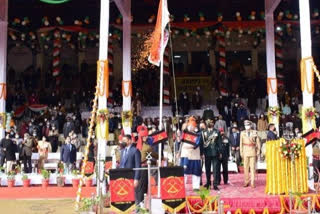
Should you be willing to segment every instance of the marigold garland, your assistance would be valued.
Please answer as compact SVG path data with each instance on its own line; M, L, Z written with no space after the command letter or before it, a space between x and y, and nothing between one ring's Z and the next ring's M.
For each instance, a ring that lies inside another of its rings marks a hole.
M268 78L267 81L267 92L269 95L271 91L271 94L277 94L277 78ZM272 87L272 81L275 81L276 85L275 83L275 88Z
M125 98L126 97L132 96L132 82L130 81L122 81L122 94ZM128 84L128 88L127 92L125 89L125 85Z
M100 75L100 80L102 80L102 83L99 84L98 91L98 95L101 96L106 96L108 99L109 95L109 73L108 64L108 60L100 60L98 61L97 62L97 75Z
M6 100L7 94L6 83L0 83L1 88L0 99L2 99Z

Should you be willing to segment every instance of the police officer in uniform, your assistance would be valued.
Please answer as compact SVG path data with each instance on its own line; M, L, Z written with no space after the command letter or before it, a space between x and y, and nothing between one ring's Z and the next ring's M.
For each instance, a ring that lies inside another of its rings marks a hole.
M221 145L221 137L218 130L215 129L213 120L209 120L208 122L207 120L207 128L203 131L202 135L203 139L203 148L204 152L205 160L206 178L207 182L205 186L206 188L210 188L211 184L211 168L213 167L214 182L213 183L214 190L219 190L218 187L221 177L220 179L221 174L219 168L221 155L220 151Z
M247 120L244 121L245 130L241 132L240 139L240 154L244 162L244 174L245 176L244 187L248 187L250 182L251 182L251 187L255 189L255 174L257 157L259 156L260 152L260 140L257 134L257 131L253 130L252 129L252 125L251 121ZM249 169L250 171L250 178L249 175Z

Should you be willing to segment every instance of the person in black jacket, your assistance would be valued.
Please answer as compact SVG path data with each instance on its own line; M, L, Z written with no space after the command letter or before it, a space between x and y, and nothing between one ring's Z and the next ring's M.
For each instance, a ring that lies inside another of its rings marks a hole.
M222 164L223 172L223 176L224 184L228 184L228 163L230 152L230 141L228 137L226 135L223 129L220 129L221 139L222 137L221 143L220 154L221 152L221 157L219 166L217 170L221 171L221 166ZM220 185L220 181L221 177L220 175L218 182Z
M13 166L16 160L16 159L15 153L17 152L17 148L16 146L10 138L10 135L8 134L6 134L6 137L7 138L3 139L3 145L5 152L6 163L7 169L6 167L7 173L11 171L12 171Z
M214 190L219 190L218 185L220 174L221 176L220 170L218 170L220 163L219 161L220 157L221 137L218 130L214 128L213 121L212 119L209 123L208 121L208 126L202 135L203 141L203 148L205 159L205 165L207 182L205 186L205 187L209 189L211 185L211 167L213 167L214 182L213 184Z
M231 154L234 161L235 161L238 167L240 164L240 133L236 124L233 124L231 131L229 135L230 144L231 148Z

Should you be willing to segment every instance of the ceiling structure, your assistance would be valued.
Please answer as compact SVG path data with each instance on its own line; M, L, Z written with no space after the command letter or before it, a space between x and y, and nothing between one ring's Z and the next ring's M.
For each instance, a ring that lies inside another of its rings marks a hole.
M9 0L9 21L19 16L19 18L28 17L33 24L39 23L41 24L40 20L45 16L53 18L60 16L65 23L65 25L72 25L74 20L83 18L89 15L91 27L95 28L99 26L100 8L100 0L71 0L68 2L61 4L48 4L44 3L39 0ZM206 21L217 21L217 13L222 13L224 21L236 21L236 12L240 12L240 13L244 20L248 20L248 17L252 11L256 11L258 15L262 11L264 11L264 0L187 0L168 0L168 5L170 13L174 16L174 22L183 22L184 16L187 15L190 17L190 22L199 22L199 12L203 13ZM148 20L152 15L156 15L159 0L132 0L132 7L133 25L148 24ZM288 10L297 13L298 11L298 0L282 0L275 13L284 12ZM114 23L120 14L114 2L110 4L110 22ZM311 8L312 12L314 8L320 7L320 1L310 1ZM33 26L37 28L41 26Z

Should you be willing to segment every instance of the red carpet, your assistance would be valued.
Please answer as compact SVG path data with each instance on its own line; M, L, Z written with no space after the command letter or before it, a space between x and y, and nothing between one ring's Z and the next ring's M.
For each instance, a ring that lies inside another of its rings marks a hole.
M33 186L28 188L18 187L9 188L7 187L0 187L0 199L49 199L68 198L72 199L77 197L76 196L77 188L74 188L70 186L60 187L54 186L50 186L46 188L42 188L41 186ZM82 197L91 197L91 193L95 193L96 191L96 187L83 187L82 190Z
M221 198L224 202L224 212L230 211L233 213L241 211L241 213L248 213L253 211L256 213L263 213L266 208L269 213L280 213L282 208L281 203L280 196L276 195L269 195L265 194L266 176L265 174L258 174L256 178L256 188L247 187L243 187L244 179L243 174L229 174L229 185L221 185L219 186ZM191 177L189 177L187 182L186 189L186 193L189 206L189 210L193 213L202 213L195 211L201 209L203 203L197 198L191 196L198 196L192 189L191 181ZM217 196L218 192L211 189L211 196ZM188 208L186 208L179 213L188 213ZM206 179L203 175L203 184L206 184ZM214 208L214 202L213 205Z

